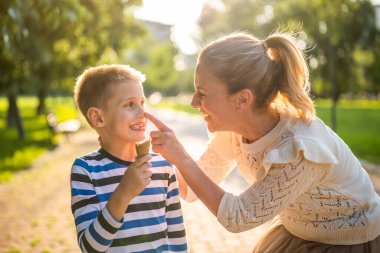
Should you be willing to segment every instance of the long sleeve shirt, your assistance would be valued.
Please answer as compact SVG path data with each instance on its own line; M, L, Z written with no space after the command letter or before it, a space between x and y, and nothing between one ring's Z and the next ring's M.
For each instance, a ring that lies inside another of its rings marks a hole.
M216 183L222 182L232 168L237 164L243 176L250 185L244 192L236 196L227 192L222 197L217 214L218 221L227 229L233 232L238 232L250 229L262 224L278 215L285 228L294 235L305 240L331 244L346 245L364 243L374 239L380 234L380 198L376 193L368 175L346 144L318 118L308 125L287 115L281 115L281 119L277 126L260 139L250 144L245 143L240 135L230 132L217 132L211 136L207 149L198 162L202 170ZM190 202L196 197L189 187L187 198Z
M71 174L72 213L75 219L79 246L83 252L107 252L111 253L126 252L187 252L187 245L177 182L174 168L159 155L153 155L151 161L152 181L138 196L131 200L122 221L118 221L113 218L106 206L109 198L117 186L128 167L132 163L116 158L104 150L100 150L76 159L73 164Z

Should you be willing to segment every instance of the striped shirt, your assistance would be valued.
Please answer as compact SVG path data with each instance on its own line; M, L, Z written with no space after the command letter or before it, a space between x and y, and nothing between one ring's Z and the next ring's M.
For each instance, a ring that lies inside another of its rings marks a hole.
M101 149L76 159L71 170L71 205L76 227L79 246L83 252L108 252L112 253L125 252L187 252L187 245L176 176L171 164L166 161L159 155L153 154L151 161L152 181L141 193L130 202L122 221L115 220L111 215L106 206L109 198L117 186L131 162L123 161Z

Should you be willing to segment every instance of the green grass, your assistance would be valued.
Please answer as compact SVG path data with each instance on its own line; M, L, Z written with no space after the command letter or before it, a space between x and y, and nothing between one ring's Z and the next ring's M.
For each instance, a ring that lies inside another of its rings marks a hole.
M159 108L167 108L182 111L187 112L193 114L199 114L200 116L199 110L192 107L188 104L183 102L184 103L179 103L174 100L175 99L169 98L166 99L164 98L165 99L158 104L154 105L154 107Z
M380 101L368 101L360 100L356 101L342 100L339 104L337 110L337 127L336 132L345 142L356 156L373 163L380 164ZM331 103L326 101L318 101L317 106L317 114L327 125L331 126Z
M25 140L19 140L17 130L14 128L6 128L6 114L8 106L8 100L4 97L0 97L0 138L2 144L0 150L0 182L8 180L12 177L13 173L20 170L28 168L33 160L46 151L55 147L61 136L52 137L50 132L48 129L45 115L37 116L35 112L38 101L36 97L19 97L17 103L22 117L26 135ZM77 117L77 112L72 98L48 98L45 105L57 115L58 121L62 121L71 118Z
M380 101L358 100L340 100L337 111L337 133L342 138L352 151L358 158L366 160L373 163L380 164ZM162 107L189 112L190 113L199 114L198 110L192 108L187 101L177 103L174 98L167 98L155 107ZM328 100L317 100L317 116L323 120L328 126L331 126L331 102Z

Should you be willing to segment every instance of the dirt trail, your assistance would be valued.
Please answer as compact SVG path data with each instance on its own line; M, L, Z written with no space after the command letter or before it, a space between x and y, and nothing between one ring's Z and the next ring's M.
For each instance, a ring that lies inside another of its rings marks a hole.
M75 156L79 154L84 154L92 150L96 147L96 142L90 140L96 140L96 136L92 132L86 131L82 131L73 136L70 141L66 140L55 150L43 155L33 164L32 168L16 174L14 178L9 182L0 184L0 253L6 252L39 253L79 252L76 242L76 235L74 229L74 225L70 210L70 187L69 182L71 165Z

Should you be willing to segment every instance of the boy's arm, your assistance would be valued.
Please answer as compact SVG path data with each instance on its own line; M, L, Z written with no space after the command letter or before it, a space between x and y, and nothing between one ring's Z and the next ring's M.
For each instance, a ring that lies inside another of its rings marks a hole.
M74 216L79 246L82 252L103 252L107 250L111 244L115 234L121 226L123 222L116 221L109 212L107 208L100 209L99 199L97 195L91 178L87 170L85 169L87 165L83 160L76 160L71 171L71 202L72 212Z

